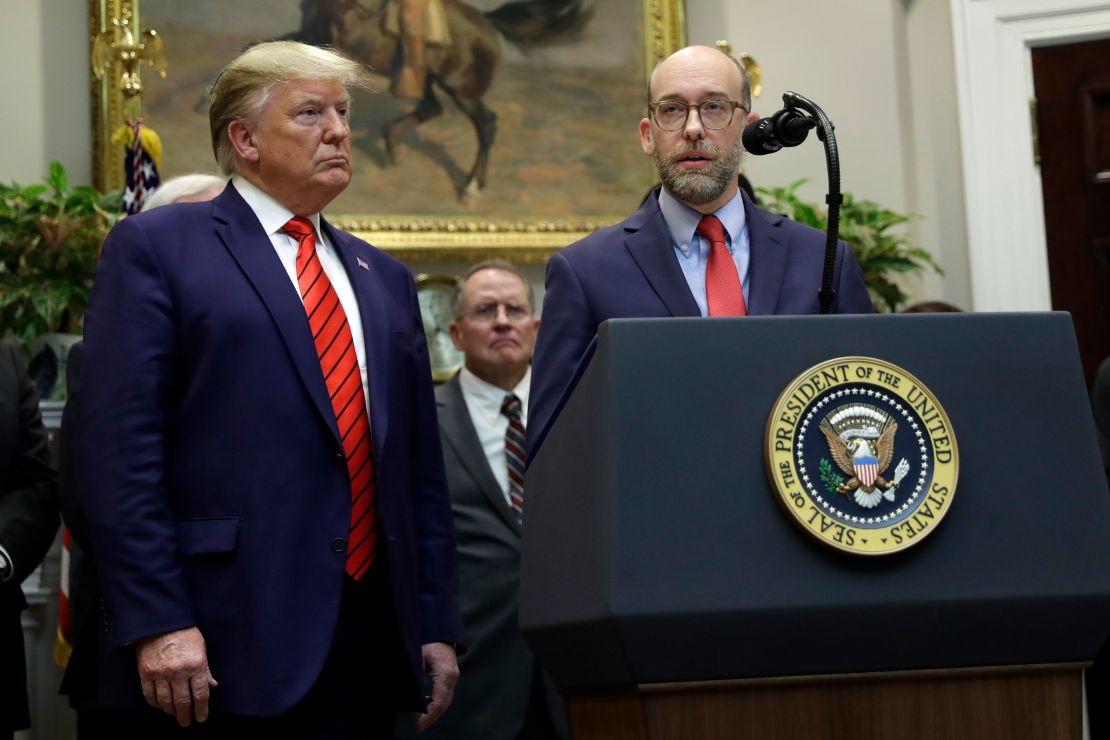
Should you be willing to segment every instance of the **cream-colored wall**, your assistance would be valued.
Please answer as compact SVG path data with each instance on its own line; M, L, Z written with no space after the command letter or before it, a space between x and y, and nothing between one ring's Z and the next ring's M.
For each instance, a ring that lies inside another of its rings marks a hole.
M44 122L44 78L45 68L42 58L42 11L40 3L9 3L5 10L8 32L6 42L0 46L0 71L5 97L4 111L0 118L0 145L4 150L0 159L3 181L14 179L24 182L36 180L42 175L42 163L46 160Z
M51 159L57 159L65 166L73 183L91 182L90 126L89 118L87 17L84 2L58 2L54 0L36 0L32 2L5 2L4 7L4 44L0 44L0 89L4 89L3 113L0 117L0 181L34 182L43 179Z
M912 232L921 244L934 252L947 270L946 276L911 285L916 297L940 297L960 305L970 305L960 161L953 86L951 25L948 4L931 0L858 0L852 3L828 3L817 0L687 0L688 36L691 43L711 43L720 37L753 54L764 68L764 93L756 102L757 111L767 115L778 109L783 91L792 89L819 103L837 126L844 190L922 216ZM40 0L9 4L5 14L8 43L0 48L0 82L9 95L0 123L0 181L41 179L51 158L62 160L75 183L91 180L87 70L87 19L71 3ZM746 162L746 170L757 185L781 185L806 176L811 180L804 194L820 201L827 187L822 149L815 136L800 147Z
M931 251L946 271L943 278L930 273L922 283L914 286L918 295L941 298L969 310L972 306L968 259L969 244L965 211L965 191L963 185L950 4L933 0L908 0L905 29L910 95L907 100L911 108L907 140L911 142L912 163L907 173L912 191L910 210L925 216L915 223L914 235L919 243Z

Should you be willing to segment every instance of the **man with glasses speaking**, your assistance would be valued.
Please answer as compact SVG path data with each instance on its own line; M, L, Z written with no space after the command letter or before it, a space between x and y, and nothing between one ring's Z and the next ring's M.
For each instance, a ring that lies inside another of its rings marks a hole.
M624 222L600 230L552 256L547 266L543 320L536 346L528 432L528 456L530 461L558 412L579 365L589 355L599 324L610 318L728 316L817 313L826 237L823 233L755 206L737 185L743 127L760 117L751 110L751 96L746 76L737 61L713 47L692 46L677 51L657 65L649 78L647 115L638 123L642 149L653 160L662 184L658 197L649 196L642 206ZM834 285L837 292L834 313L871 313L873 309L859 267L846 243L839 243Z

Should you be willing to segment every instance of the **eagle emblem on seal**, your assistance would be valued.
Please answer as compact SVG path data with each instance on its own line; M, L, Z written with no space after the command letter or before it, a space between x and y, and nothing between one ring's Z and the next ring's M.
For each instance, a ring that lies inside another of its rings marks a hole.
M876 507L881 500L894 501L897 487L908 471L910 465L904 457L895 468L893 479L889 481L882 477L892 462L894 451L894 438L899 425L892 416L872 405L856 403L837 408L824 417L819 426L827 441L831 456L838 467L849 479L836 487L837 494L850 495L856 503L867 509Z

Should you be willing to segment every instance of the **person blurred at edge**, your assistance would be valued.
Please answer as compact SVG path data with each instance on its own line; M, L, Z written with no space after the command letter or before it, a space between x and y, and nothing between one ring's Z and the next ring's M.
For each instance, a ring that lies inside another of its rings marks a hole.
M11 740L15 731L30 727L26 668L21 613L28 606L20 585L40 563L53 542L59 521L55 474L49 459L48 440L39 409L39 399L14 347L0 342L0 688L0 740Z

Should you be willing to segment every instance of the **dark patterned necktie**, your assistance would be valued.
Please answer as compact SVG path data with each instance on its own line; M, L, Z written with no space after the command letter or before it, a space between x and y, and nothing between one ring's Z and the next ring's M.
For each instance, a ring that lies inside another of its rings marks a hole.
M522 420L522 404L519 398L513 394L506 394L500 411L508 418L509 423L506 430L505 453L508 472L510 505L517 515L518 519L522 517L525 462L525 453L524 448L525 430Z
M696 230L712 244L706 268L706 287L707 311L709 316L746 316L746 308L740 278L734 261L727 248L723 226L716 216L706 214L700 222Z
M342 441L351 488L351 512L346 564L346 572L357 581L363 576L374 559L377 537L376 526L374 465L369 422L360 373L351 330L341 303L318 258L313 226L306 218L294 217L281 229L299 242L296 260L297 281Z

